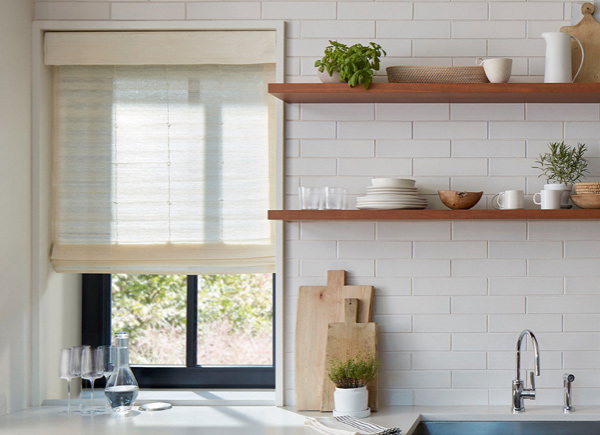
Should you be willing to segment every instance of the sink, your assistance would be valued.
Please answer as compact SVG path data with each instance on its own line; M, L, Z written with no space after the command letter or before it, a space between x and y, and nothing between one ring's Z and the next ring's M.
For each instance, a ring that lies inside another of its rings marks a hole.
M600 421L421 421L412 433L412 435L569 435L600 434Z

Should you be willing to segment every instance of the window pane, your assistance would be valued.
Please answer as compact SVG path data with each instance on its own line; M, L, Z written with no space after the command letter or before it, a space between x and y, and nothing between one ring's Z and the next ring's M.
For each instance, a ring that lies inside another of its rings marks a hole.
M244 274L240 275L198 275L198 365L272 365L272 318L273 308L272 304L273 282L271 274Z
M186 337L186 329L187 277L183 275L155 275L113 274L112 279L112 334L119 332L128 332L130 336L130 364L170 364L185 365Z

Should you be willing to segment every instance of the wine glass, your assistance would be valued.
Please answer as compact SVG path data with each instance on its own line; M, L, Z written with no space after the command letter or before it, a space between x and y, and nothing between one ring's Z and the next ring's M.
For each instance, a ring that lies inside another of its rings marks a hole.
M91 396L89 413L94 414L93 402L94 394L94 381L104 376L101 367L101 362L99 359L98 349L87 346L82 349L81 364L81 378L89 381L91 385Z
M81 358L83 347L81 346L73 346L70 350L69 372L72 378L77 378L81 376Z
M98 347L97 351L98 355L99 366L98 371L102 372L107 382L110 376L115 372L116 368L116 352L117 348L112 346L107 345L103 345ZM105 410L110 410L110 407L108 403L105 404Z
M100 367L99 367L107 381L111 374L115 371L116 367L116 347L105 345L98 347L98 359L100 363Z
M60 363L59 374L60 379L65 379L68 383L68 396L67 409L66 413L69 414L71 413L71 383L72 379L76 377L71 371L71 348L61 349Z

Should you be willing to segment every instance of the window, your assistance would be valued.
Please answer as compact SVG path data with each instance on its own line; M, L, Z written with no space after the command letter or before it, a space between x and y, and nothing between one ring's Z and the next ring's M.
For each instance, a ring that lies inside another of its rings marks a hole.
M205 292L214 282L221 282L220 291L236 288L230 277L269 276L269 297L272 301L274 262L274 227L265 216L275 201L274 150L274 99L267 94L266 87L275 78L274 31L209 31L199 32L48 32L45 38L46 63L54 66L54 177L52 262L57 272L84 273L84 340L107 343L112 329L132 329L137 320L123 311L129 307L115 304L126 299L111 296L111 288L132 284L144 287L145 303L128 299L146 312L169 291L169 298L184 298L171 306L170 319L158 319L140 342L138 375L143 386L274 386L272 347L270 361L258 362L217 358L219 350L204 356L198 346L217 333L232 338L225 328L232 319L222 315L209 332L204 318L214 311ZM178 336L160 356L153 341L157 331ZM257 336L257 330L241 323L234 327ZM225 297L226 302L235 304L235 297ZM157 290L151 286L154 281L162 283ZM185 322L185 342L180 341ZM244 302L256 306L256 299Z
M86 274L84 278L82 335L85 343L96 345L106 343L116 331L130 332L130 363L141 387L175 388L179 387L196 388L274 388L274 339L272 286L275 278L264 274L185 276L178 275L118 275Z

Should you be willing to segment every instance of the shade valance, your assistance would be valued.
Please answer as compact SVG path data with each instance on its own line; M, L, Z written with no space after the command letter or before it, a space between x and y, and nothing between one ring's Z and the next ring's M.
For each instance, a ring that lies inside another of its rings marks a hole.
M47 32L44 39L45 61L46 65L188 65L217 64L221 65L275 63L275 52L276 36L274 31L208 31L151 31L103 32Z

